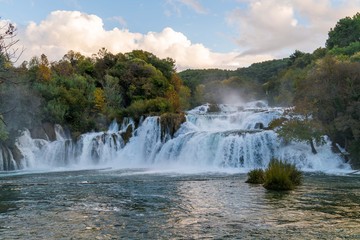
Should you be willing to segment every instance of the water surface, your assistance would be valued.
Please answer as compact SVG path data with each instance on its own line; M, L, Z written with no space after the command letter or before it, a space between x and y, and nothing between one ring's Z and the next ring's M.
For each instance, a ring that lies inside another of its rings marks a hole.
M7 239L360 239L360 175L342 176L315 174L306 174L304 184L294 191L283 193L267 191L263 187L244 183L246 179L246 174L210 173L192 174L158 173L144 169L129 169L125 170L98 170L38 173L0 173L0 239Z

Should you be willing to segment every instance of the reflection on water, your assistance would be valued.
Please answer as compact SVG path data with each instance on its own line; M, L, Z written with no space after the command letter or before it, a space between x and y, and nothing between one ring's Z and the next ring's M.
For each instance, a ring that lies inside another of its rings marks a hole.
M20 175L0 175L0 239L120 239L124 238L139 239L316 239L360 239L360 176L348 176L306 175L304 185L294 191L282 193L268 191L261 187L244 183L246 176L242 174L206 174L190 175L168 174L150 174L143 170L101 171L89 171L67 172Z

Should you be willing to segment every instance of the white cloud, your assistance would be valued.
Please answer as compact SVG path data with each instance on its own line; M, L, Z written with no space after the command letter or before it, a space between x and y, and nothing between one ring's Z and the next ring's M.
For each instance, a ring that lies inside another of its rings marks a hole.
M334 27L337 21L346 16L353 16L360 8L360 0L347 1L337 0L294 0L290 1L286 0L241 0L242 3L246 3L247 9L235 9L229 14L227 19L230 24L238 27L239 35L236 40L244 54L270 54L278 56L288 56L290 51L297 49L304 51L311 51L324 44L327 38L327 34L331 27Z
M41 55L43 52L51 60L59 60L66 53L70 50L78 51L89 56L94 53L97 53L100 48L105 47L111 52L115 53L122 52L122 53L129 52L135 49L142 49L153 53L161 58L171 57L175 60L179 70L190 68L221 68L232 69L248 65L255 61L267 60L273 58L270 55L258 54L250 56L238 57L239 52L225 53L219 53L213 52L208 48L201 44L193 44L183 33L174 31L172 28L166 28L159 32L150 32L146 34L134 33L126 29L121 29L115 28L108 31L104 29L103 23L102 19L95 15L90 15L76 11L54 11L47 18L38 24L31 22L21 34L21 42L25 45L26 50L22 58L28 60L32 57Z

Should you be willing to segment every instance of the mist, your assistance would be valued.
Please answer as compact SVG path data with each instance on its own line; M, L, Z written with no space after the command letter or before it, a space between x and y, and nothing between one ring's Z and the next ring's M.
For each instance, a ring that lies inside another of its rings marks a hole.
M21 130L33 128L41 123L39 118L40 114L40 109L41 101L39 97L28 87L26 82L18 83L9 82L4 84L0 89L0 112L2 113L4 121L6 125L6 129L9 133L10 138L9 141L13 142L15 138L19 135Z

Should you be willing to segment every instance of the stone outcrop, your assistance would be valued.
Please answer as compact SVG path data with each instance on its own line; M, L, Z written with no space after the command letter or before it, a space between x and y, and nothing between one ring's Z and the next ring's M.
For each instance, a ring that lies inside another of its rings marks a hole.
M56 139L56 135L55 131L54 124L48 123L44 123L40 126L35 127L30 130L31 136L32 138L37 139L42 139L50 141L55 141Z
M166 114L162 114L159 119L160 119L161 131L161 137L163 141L165 138L165 137L169 136L172 138L177 130L180 128L181 124L185 122L186 121L185 114L183 113L164 113Z

